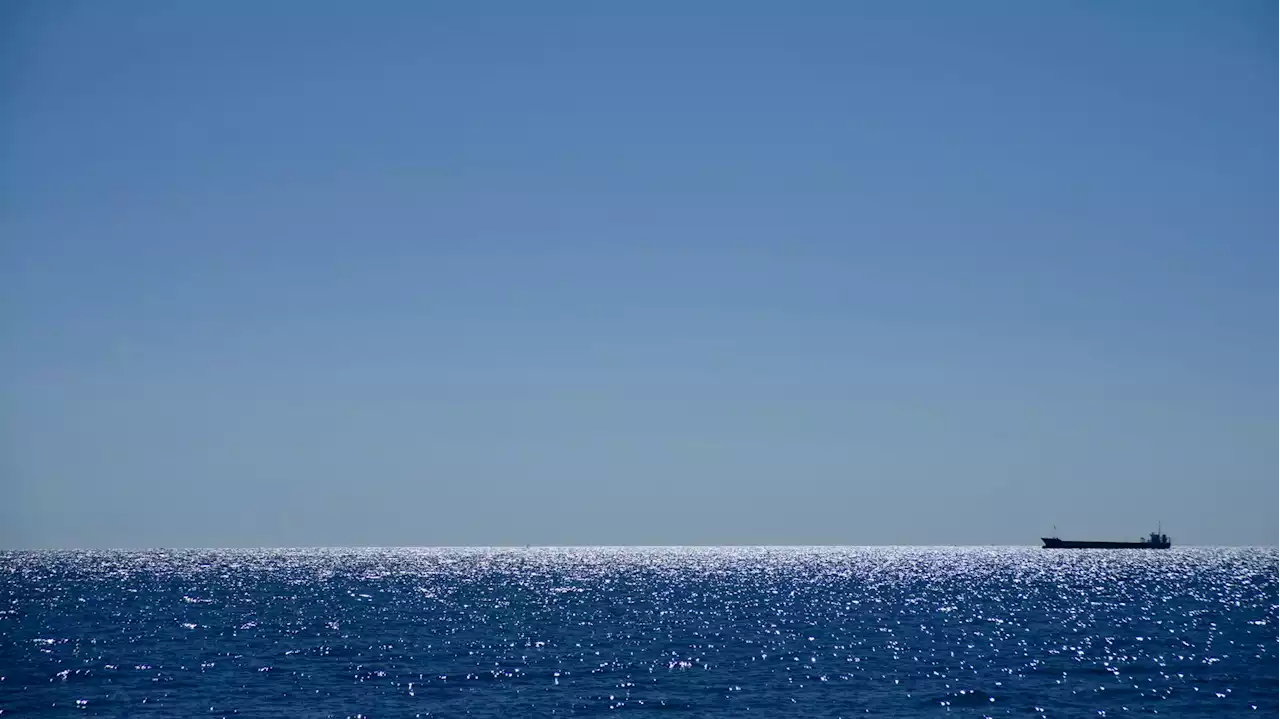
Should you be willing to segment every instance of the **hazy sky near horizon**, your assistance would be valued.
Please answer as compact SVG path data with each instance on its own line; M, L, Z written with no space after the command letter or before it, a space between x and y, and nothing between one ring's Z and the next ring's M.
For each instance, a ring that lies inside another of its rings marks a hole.
M0 17L0 547L592 544L1030 544L1056 524L1062 537L1135 538L1161 521L1177 543L1274 545L1277 539L1275 2L927 2L701 3L139 2L6 2Z

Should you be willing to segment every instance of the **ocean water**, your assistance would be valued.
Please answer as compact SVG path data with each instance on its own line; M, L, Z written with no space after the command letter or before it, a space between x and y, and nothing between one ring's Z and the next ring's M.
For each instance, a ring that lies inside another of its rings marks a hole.
M390 549L0 553L0 707L3 717L518 717L634 715L671 717L876 717L973 716L1115 717L1156 714L1174 717L1276 717L1278 708L1277 552L1273 549L1176 548L1169 551L1048 551L1030 548L535 548L531 549Z

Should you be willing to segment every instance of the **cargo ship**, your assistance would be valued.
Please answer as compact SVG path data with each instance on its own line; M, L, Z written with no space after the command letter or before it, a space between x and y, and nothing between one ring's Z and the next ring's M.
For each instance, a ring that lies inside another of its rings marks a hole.
M1057 537L1043 537L1043 548L1048 549L1169 549L1171 545L1170 538L1159 530L1150 534L1147 538L1134 542L1097 541L1079 540L1064 540Z

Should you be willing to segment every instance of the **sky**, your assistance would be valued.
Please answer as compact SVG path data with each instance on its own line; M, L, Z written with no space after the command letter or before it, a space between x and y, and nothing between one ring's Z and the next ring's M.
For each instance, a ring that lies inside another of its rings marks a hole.
M1160 523L1177 545L1275 545L1277 540L1275 2L959 2L444 3L16 1L0 7L0 486L0 547L870 544L1035 544L1056 529L1063 538L1136 539Z

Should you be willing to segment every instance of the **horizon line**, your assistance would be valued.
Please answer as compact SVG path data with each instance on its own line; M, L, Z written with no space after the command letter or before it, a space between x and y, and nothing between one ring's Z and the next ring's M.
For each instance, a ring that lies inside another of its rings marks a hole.
M505 544L483 545L440 545L363 545L193 546L160 546L44 547L12 547L0 548L0 552L73 551L245 551L249 550L272 551L317 550L521 550L546 549L810 549L837 548L845 549L876 548L1043 548L1038 544L668 544ZM1241 548L1278 549L1280 545L1240 544L1184 545L1171 548Z

